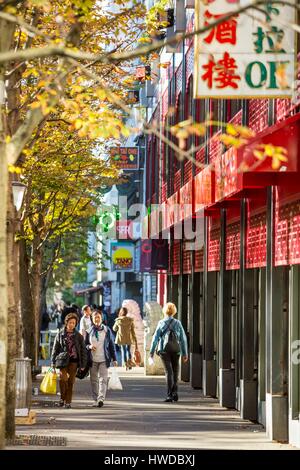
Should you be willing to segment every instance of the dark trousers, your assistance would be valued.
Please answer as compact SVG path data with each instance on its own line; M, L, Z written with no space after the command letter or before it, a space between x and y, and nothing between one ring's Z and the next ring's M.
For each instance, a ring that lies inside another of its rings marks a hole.
M162 360L164 366L167 384L167 393L168 397L172 397L172 394L177 393L178 385L179 365L179 361L180 355L176 353L161 353L160 356Z
M60 383L61 399L67 403L68 404L70 404L72 400L73 385L74 385L77 370L78 366L77 362L70 362L68 366L67 367L60 370Z

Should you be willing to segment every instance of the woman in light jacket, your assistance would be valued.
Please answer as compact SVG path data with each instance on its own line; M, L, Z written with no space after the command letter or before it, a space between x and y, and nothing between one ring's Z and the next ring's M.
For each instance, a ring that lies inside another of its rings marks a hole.
M179 361L181 354L183 357L183 361L188 362L187 339L183 327L180 321L174 318L174 317L177 312L176 306L172 303L168 302L163 308L164 318L160 320L153 336L150 351L150 356L152 359L157 347L157 354L161 357L165 370L167 385L167 396L164 402L178 402L178 385L179 365ZM178 345L178 351L173 352L167 349L171 330L174 334L175 338L175 346Z
M88 360L88 364L90 367L90 377L93 400L93 406L103 407L106 396L108 380L108 370L112 362L114 366L117 366L116 355L112 332L109 327L102 322L102 315L99 310L95 310L92 314L93 324L86 334L85 341L87 349L90 352Z
M127 307L122 307L119 312L119 317L116 319L113 327L113 331L117 332L115 342L117 345L121 346L123 353L123 359L127 369L131 369L135 365L132 360L131 351L131 345L135 344L136 351L138 349L136 336L135 332L134 321L132 318L127 316L128 312Z

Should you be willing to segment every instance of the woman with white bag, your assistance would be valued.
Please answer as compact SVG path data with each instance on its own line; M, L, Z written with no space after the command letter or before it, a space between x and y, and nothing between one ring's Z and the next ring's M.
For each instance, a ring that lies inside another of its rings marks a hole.
M108 370L112 361L114 366L117 366L116 354L113 335L109 327L102 323L102 315L100 311L94 311L92 315L93 321L93 326L88 331L86 335L85 341L87 348L90 352L90 377L93 397L94 401L93 406L103 407L107 391L108 377Z

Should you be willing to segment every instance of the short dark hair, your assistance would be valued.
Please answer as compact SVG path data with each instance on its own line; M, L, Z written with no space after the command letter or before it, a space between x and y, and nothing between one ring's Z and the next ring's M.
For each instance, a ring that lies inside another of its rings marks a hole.
M121 309L120 307L119 316L126 316L128 313L128 309L126 307L122 307Z
M78 316L74 313L70 313L66 315L64 322L65 326L66 326L69 320L74 319L76 320L76 326L78 323Z

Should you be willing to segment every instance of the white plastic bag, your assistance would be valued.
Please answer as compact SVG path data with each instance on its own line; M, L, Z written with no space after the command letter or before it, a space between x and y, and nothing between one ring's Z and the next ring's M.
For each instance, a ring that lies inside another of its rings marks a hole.
M122 384L118 375L117 369L114 367L113 366L111 376L109 380L108 387L109 390L123 390Z

